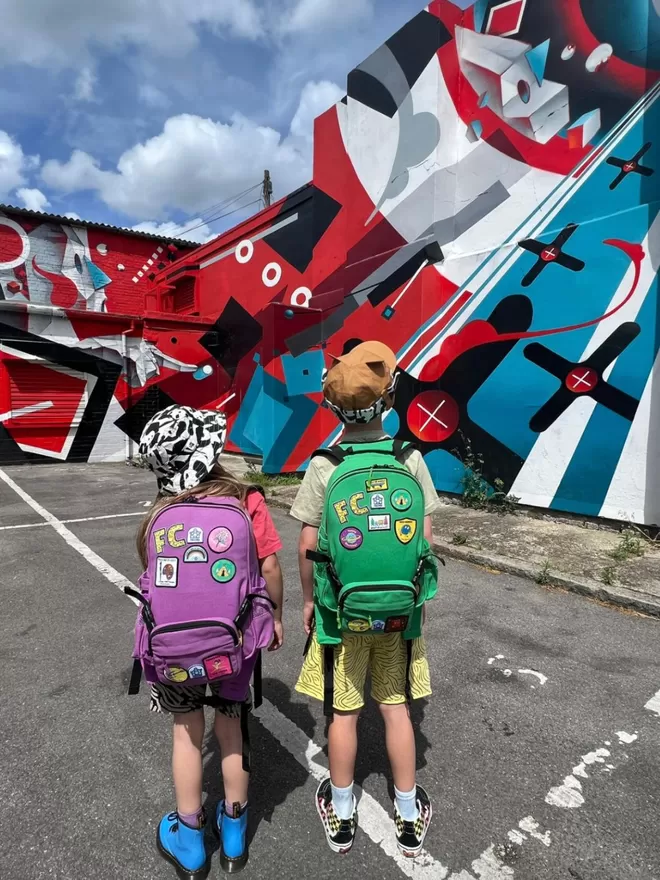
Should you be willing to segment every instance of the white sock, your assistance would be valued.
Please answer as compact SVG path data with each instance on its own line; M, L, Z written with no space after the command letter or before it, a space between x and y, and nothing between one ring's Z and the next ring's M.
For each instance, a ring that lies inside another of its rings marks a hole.
M396 804L401 818L405 821L410 821L414 822L419 816L419 812L416 795L417 791L416 787L409 792L401 792L395 786L395 794Z
M336 787L331 782L333 808L338 818L342 820L349 820L353 815L354 809L353 782L347 788L340 788Z

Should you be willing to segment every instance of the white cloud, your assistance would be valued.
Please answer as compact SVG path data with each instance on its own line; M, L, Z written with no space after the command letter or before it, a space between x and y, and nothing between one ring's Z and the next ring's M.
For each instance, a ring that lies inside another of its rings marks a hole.
M24 3L13 0L0 0L0 16L4 46L11 46L11 52L3 53L0 64L23 62L37 66L76 67L88 57L94 45L113 50L126 45L145 46L155 53L166 55L183 54L195 47L198 41L196 26L205 25L216 32L254 40L263 34L262 16L254 0L107 0L102 4L88 0L30 0Z
M69 219L74 220L81 220L81 218L77 213L73 212L67 212L62 216L64 216Z
M314 120L332 106L341 100L345 93L340 87L329 81L308 82L303 89L298 108L291 123L291 134L308 140L311 144L313 137Z
M226 124L188 113L168 118L161 133L130 148L119 159L116 170L103 170L95 158L80 150L74 151L67 162L52 160L44 163L41 179L51 188L67 193L94 189L107 206L133 217L150 217L160 221L175 209L194 216L260 182L265 167L271 171L276 197L282 196L308 180L311 175L311 126L314 115L326 109L343 94L339 87L327 82L306 84L288 136L284 137L273 128L259 125L237 113ZM244 204L260 197L257 189L239 203Z
M33 211L42 212L48 207L50 207L50 203L45 194L38 189L32 188L21 188L17 190L17 194L27 209Z
M201 218L196 218L188 221L184 224L179 224L172 222L157 223L148 221L142 222L132 227L135 231L148 233L160 236L166 238L179 238L195 242L203 243L217 236L211 229Z
M24 174L34 169L39 163L39 157L25 155L20 145L13 140L6 132L0 130L0 199L5 199L10 192L16 188L22 186L26 181Z
M76 79L74 90L74 97L77 101L90 102L94 100L94 89L97 79L95 74L91 67L86 66L81 69Z
M326 0L298 0L283 18L279 26L280 32L287 34L300 34L312 31L341 29L352 23L369 18L374 14L375 8L373 0L335 0L331 3Z

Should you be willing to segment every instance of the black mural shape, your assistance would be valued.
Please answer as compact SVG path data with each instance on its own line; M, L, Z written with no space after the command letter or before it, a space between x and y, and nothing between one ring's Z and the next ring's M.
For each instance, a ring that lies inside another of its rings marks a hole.
M548 244L535 239L527 239L518 243L520 247L538 256L538 260L522 281L522 286L527 287L531 285L548 265L555 263L574 272L579 272L585 268L584 262L563 252L562 248L579 227L575 223L570 223L562 230L552 242Z
M424 456L436 449L442 449L464 461L470 449L472 453L483 458L483 476L493 486L496 480L501 480L505 491L509 491L520 471L524 462L522 458L472 420L468 412L469 402L517 344L517 340L483 344L464 352L451 363L437 381L425 382L413 377L405 371L400 371L394 406L400 420L400 427L397 438L413 442ZM442 442L432 443L421 441L410 429L407 420L408 409L417 396L425 391L441 391L451 396L459 410L458 427L452 435ZM514 295L506 298L497 305L488 321L499 334L526 332L530 328L533 315L532 304L526 296Z
M298 213L297 221L269 234L265 239L268 244L282 259L302 273L306 271L313 258L315 248L343 206L315 185L311 184L297 190L286 198L273 223L276 224L287 216Z
M437 17L423 10L401 29L366 61L373 61L380 54L380 64L373 64L375 68L382 67L383 71L391 67L391 59L393 54L410 89L413 87L437 51L453 38L445 26ZM367 62L349 73L347 83L348 96L373 110L390 118L394 117L406 95L400 89L397 95L392 95L388 84L369 71Z
M628 160L612 157L607 158L606 163L612 166L620 169L620 173L610 185L610 190L615 190L632 172L647 177L654 175L654 169L639 164L639 160L650 150L653 142L647 142L636 154L635 156Z
M174 400L161 390L160 386L154 385L147 389L138 402L127 409L124 414L114 423L120 430L128 435L135 443L139 443L143 431L146 425L152 417L162 410L175 404Z
M106 413L112 401L117 381L121 373L120 366L78 349L65 346L27 332L8 323L0 322L0 339L13 348L47 361L96 378L94 385L76 431L76 435L67 456L66 462L87 462L103 425ZM51 456L23 452L5 428L0 433L0 460L18 463L22 462L41 463L54 461Z
M402 286L412 279L415 274L425 262L431 265L442 262L444 257L441 247L437 242L433 242L415 253L408 261L395 270L383 281L375 286L368 295L368 299L372 306L376 307Z
M263 330L261 325L235 298L230 298L222 313L216 321L212 330L207 332L200 340L200 344L222 367L233 380L240 361L262 340Z
M578 363L572 363L541 344L533 343L525 347L524 354L527 359L559 379L562 384L560 388L538 411L530 420L530 429L538 434L546 431L570 406L579 397L587 396L631 422L634 418L639 401L628 394L614 387L602 378L603 373L623 352L640 333L640 327L636 323L628 322L618 327L602 345L586 359Z

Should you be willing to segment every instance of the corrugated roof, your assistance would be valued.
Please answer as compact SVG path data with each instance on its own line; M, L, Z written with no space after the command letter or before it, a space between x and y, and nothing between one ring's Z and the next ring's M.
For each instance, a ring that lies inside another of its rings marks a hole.
M45 221L57 222L70 225L76 225L91 229L105 230L125 234L140 238L154 240L190 248L196 248L201 243L143 232L124 227L118 227L107 224L70 218L62 215L34 211L24 208L0 203L0 209L17 215Z

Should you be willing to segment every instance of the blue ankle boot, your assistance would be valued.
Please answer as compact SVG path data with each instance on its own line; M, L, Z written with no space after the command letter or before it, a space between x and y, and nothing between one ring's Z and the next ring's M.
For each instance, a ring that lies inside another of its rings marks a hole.
M157 847L160 853L175 869L180 880L205 880L210 870L210 860L205 849L203 828L195 829L186 825L180 821L177 812L166 815L162 820L157 831Z
M222 801L218 805L216 813L216 824L215 829L220 839L220 863L223 870L227 873L236 873L242 870L247 863L249 855L247 839L248 813L247 806L241 810L240 805L236 804L229 807L229 812L227 811L226 802Z

